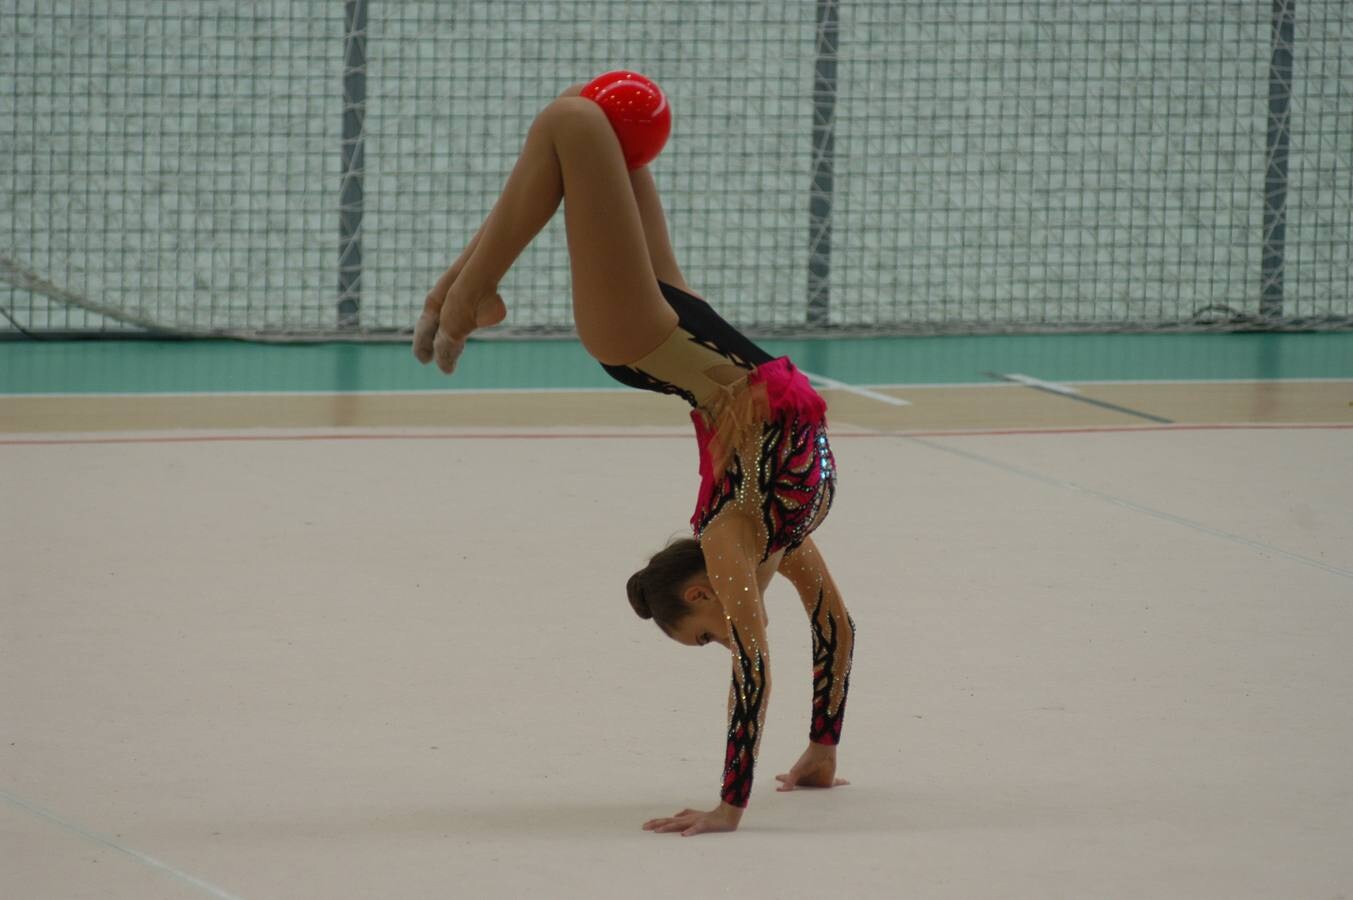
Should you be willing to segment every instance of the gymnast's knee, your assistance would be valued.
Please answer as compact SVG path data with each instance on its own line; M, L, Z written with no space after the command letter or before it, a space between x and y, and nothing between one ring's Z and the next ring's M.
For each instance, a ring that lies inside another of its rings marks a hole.
M601 131L612 134L611 127L605 113L597 103L579 96L561 95L549 104L542 112L540 116L558 128Z

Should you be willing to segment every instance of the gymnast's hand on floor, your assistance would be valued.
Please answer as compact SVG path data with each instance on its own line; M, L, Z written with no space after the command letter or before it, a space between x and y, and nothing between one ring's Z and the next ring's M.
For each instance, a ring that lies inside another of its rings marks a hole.
M846 780L835 777L836 769L836 746L810 742L807 748L788 773L780 774L775 777L780 782L777 791L789 791L801 788L828 788L850 784Z
M708 832L725 832L737 830L744 809L722 802L717 808L707 811L685 809L670 817L653 819L644 823L643 829L657 833L667 833L678 832L683 836L691 836Z

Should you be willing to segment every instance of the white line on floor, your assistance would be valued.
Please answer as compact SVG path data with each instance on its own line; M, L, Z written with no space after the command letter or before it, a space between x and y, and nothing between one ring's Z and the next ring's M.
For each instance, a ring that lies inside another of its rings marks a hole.
M1069 395L1075 395L1079 393L1076 389L1066 385L1046 381L1018 373L1001 373L999 377L1008 381L1032 387L1040 388L1057 393Z
M906 406L911 405L909 401L853 385L823 376L804 371L803 374L811 381L823 387L846 391L863 397L894 406Z
M110 839L67 821L0 788L0 797L12 805L55 824L64 830L97 844L124 854L149 867L165 873L195 887L218 900L241 900L241 898L190 874L143 853L116 843Z
M1238 544L1344 577L1353 579L1353 570L1330 564L1232 533L1220 530L1168 512L1136 503L1117 496L1076 483L1047 476L993 459L989 457L922 438L903 435L899 437L941 452L957 456L1049 485L1092 496L1116 505Z

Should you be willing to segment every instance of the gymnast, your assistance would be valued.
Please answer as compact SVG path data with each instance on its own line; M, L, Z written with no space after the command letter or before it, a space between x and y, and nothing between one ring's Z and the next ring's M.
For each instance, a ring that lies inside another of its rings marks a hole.
M812 706L808 746L787 773L778 775L779 790L838 787L836 752L847 698L855 626L811 534L827 514L835 489L835 464L826 433L824 401L787 358L773 358L729 324L689 288L676 262L655 183L646 165L630 171L605 112L574 85L545 107L536 117L501 195L477 233L428 294L414 333L413 350L417 359L451 374L471 332L500 323L508 312L496 286L522 251L564 202L576 331L583 346L609 374L628 386L679 396L690 404L700 455L701 478L691 537L670 543L628 580L628 600L639 617L652 619L667 636L685 645L721 644L732 654L727 741L719 805L711 810L688 809L643 823L644 830L690 834L736 830L747 805L771 683L763 594L777 570L793 584L808 615L813 642Z

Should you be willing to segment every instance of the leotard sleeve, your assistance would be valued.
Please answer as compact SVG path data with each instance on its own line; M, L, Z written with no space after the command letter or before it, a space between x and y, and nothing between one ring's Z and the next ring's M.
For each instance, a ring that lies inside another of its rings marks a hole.
M855 634L855 623L842 606L829 602L828 592L821 587L811 609L804 603L810 619L813 638L813 691L809 735L810 742L828 745L839 745L847 698Z
M809 621L812 636L813 670L812 706L810 720L809 741L834 746L840 741L850 677L856 631L854 623L814 541L810 537L797 549L786 555L780 565L780 572L790 580L799 594Z
M771 687L770 666L764 618L753 553L746 550L736 534L739 529L711 526L702 537L707 574L724 607L729 629L732 676L728 700L728 730L721 793L722 802L738 807L747 807L752 785L754 768Z

